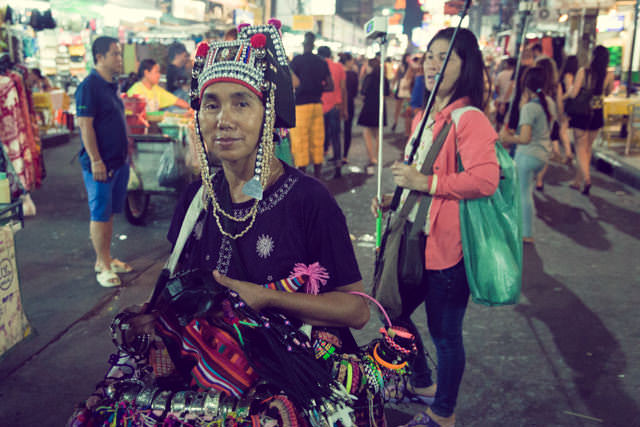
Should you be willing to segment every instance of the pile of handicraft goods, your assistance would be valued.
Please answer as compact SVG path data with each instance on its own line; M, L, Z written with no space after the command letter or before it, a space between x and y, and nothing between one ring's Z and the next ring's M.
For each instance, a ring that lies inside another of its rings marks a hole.
M340 340L328 331L304 325L295 325L282 315L268 312L257 313L245 304L237 294L214 284L209 275L191 271L170 279L162 275L150 303L141 312L125 311L116 316L110 328L118 351L108 359L112 366L94 394L75 411L69 421L68 426L288 426L384 426L384 390L386 382L399 382L407 372L407 362L415 353L413 336L400 328L381 329L382 337L361 348L357 354L341 354ZM305 284L306 276L300 276L264 286L298 288Z

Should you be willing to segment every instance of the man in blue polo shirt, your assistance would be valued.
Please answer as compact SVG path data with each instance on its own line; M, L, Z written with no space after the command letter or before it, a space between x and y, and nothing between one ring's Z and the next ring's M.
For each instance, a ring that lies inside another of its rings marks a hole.
M79 157L86 186L91 217L90 228L91 239L96 255L95 271L98 283L104 287L112 287L121 285L120 279L116 273L125 273L132 270L131 266L117 259L111 257L110 248L113 229L113 214L122 212L125 201L129 175L127 130L123 103L120 97L115 77L122 71L122 54L118 41L110 37L99 37L93 42L92 51L95 67L88 76L79 86L75 94L77 111L77 120L83 144Z

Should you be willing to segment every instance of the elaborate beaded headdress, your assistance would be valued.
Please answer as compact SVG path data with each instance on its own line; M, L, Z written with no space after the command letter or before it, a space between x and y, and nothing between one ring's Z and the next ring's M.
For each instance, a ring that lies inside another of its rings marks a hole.
M274 151L273 140L274 128L288 128L295 127L295 105L290 71L279 31L281 24L276 20L270 20L267 25L251 26L245 23L239 26L237 40L202 43L198 46L192 74L191 93L191 106L196 112L195 122L200 144L198 144L202 176L206 197L212 201L214 216L221 232L231 238L238 238L251 228L255 219L258 201L262 199L263 191L269 178L270 166ZM259 141L253 178L244 185L243 192L256 200L253 207L247 215L238 219L222 210L216 200L212 185L204 141L200 132L199 119L199 110L202 96L207 86L218 82L230 82L243 85L257 95L264 102L265 110L261 140ZM236 222L251 221L243 232L233 235L223 230L218 213Z
M224 81L238 83L250 89L266 103L270 89L275 90L275 128L295 128L295 111L293 90L288 62L279 31L281 23L273 18L267 25L251 26L245 23L238 26L238 40L203 43L198 46L192 74L191 97L191 105L194 110L199 110L202 93L207 86L215 82Z

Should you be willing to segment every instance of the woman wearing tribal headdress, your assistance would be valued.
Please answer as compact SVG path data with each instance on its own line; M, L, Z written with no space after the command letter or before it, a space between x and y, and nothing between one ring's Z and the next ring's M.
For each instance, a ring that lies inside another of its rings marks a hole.
M82 413L85 419L112 420L125 413L128 421L151 417L157 422L171 420L202 426L217 421L239 425L296 425L307 422L313 425L366 425L383 420L383 367L400 370L406 365L392 354L409 354L410 342L403 348L387 335L388 345L373 346L360 352L348 328L362 328L369 320L369 308L362 297L363 285L343 213L326 188L319 182L274 157L273 129L295 126L295 108L290 74L277 21L276 25L240 26L237 40L199 45L193 72L191 99L199 145L202 179L188 187L177 205L168 236L174 248L149 302L138 310L131 309L118 315L110 328L120 351L111 360L114 368ZM221 161L222 168L214 172L208 167L213 156ZM400 333L397 343L408 336Z

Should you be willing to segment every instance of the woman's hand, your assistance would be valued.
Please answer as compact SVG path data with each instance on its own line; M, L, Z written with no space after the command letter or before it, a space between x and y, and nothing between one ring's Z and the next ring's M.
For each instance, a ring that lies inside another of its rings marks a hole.
M382 201L383 202L379 203L377 197L374 197L371 202L371 211L373 216L377 218L378 214L378 209L380 209L384 212L388 211L393 198L393 194L384 194L382 197Z
M499 134L499 137L502 143L509 143L510 139L510 138L513 134L513 131L506 126L503 126Z
M259 285L249 282L232 279L223 275L218 271L214 269L213 274L214 279L221 285L237 293L245 302L248 305L256 311L260 311L269 305L269 290Z
M391 167L393 177L395 184L403 188L424 192L428 192L428 177L420 173L415 167L396 161Z

